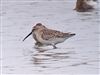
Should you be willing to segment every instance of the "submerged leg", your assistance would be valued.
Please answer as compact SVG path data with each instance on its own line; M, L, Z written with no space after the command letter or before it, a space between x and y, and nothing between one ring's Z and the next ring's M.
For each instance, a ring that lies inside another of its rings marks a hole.
M39 42L36 42L35 45L39 47L42 46L43 46L43 44Z
M54 45L52 45L54 49L56 49L58 48Z
M39 42L36 42L34 48L38 49L40 46L41 45L43 45Z

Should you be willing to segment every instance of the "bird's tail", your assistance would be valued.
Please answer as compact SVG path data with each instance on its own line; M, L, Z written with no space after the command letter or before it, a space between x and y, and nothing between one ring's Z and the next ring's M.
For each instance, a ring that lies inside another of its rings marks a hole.
M70 33L65 33L67 38L71 37L77 34L73 33L69 32Z
M23 40L23 41L27 38L32 34L32 30Z
M75 33L71 33L70 36L72 36L77 35Z

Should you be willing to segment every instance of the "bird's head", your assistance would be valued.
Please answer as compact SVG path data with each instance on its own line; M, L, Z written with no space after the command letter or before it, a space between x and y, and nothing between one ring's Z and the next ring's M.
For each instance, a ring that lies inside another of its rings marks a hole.
M47 28L43 25L41 24L43 23L37 23L33 28L33 30L43 29Z

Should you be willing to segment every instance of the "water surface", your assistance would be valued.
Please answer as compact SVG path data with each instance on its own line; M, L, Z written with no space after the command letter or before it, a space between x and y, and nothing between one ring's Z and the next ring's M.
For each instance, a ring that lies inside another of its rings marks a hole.
M100 16L99 11L99 9L89 12L79 13L73 10L73 9L75 5L75 0L69 1L71 0L53 1L54 0L42 1L16 1L17 0L12 1L2 0L2 11L0 14L2 18L2 32L1 30L2 36L2 59L1 57L2 63L2 73L5 74L98 74L99 72L99 33L100 35L99 28L99 21L100 23L98 16ZM34 45L35 41L31 36L23 42L22 40L31 30L34 25L39 22L40 22L42 23L49 28L65 32L72 32L77 34L73 37L67 40L63 43L57 45L58 49L52 49L52 47L47 47L36 49L35 50Z

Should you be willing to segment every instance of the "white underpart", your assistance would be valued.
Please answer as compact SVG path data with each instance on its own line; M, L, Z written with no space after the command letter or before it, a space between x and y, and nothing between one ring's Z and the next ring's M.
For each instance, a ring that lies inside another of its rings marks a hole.
M65 38L57 38L53 39L53 38L50 40L43 40L43 43L46 44L52 44L52 45L57 43L61 43L65 41L67 39Z
M39 40L41 43L46 44L52 44L52 45L57 43L61 43L65 41L67 39L65 38L52 38L49 40L43 40L40 36Z

